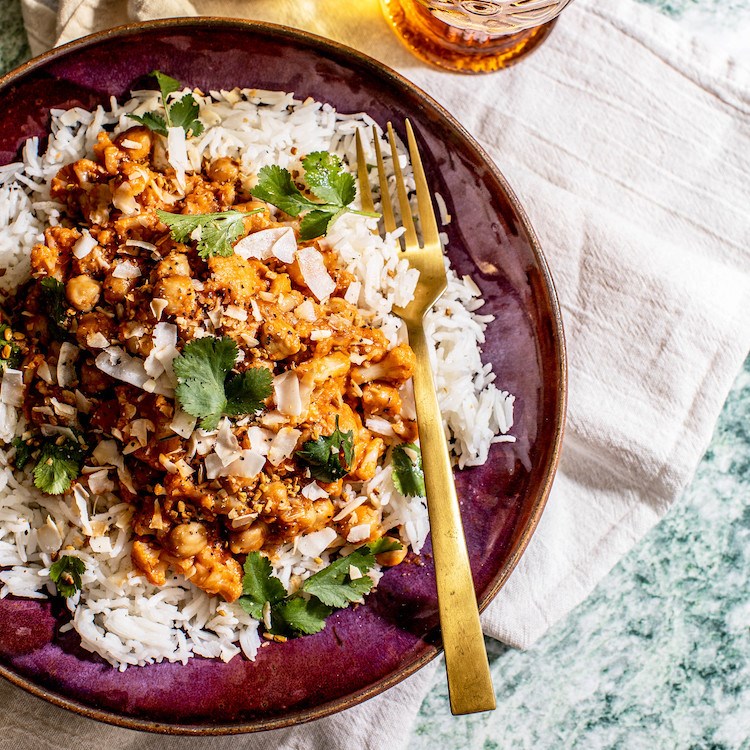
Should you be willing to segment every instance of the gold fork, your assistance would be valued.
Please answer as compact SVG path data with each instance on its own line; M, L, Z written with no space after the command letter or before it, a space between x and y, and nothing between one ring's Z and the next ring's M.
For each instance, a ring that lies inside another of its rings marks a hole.
M411 124L406 120L407 139L416 187L419 222L424 243L420 247L398 157L394 132L391 123L387 125L404 233L404 257L421 273L414 297L406 308L393 308L406 324L410 344L416 355L416 364L413 381L432 541L439 610L451 706L454 715L493 710L496 704L483 637L453 475L430 363L429 351L423 324L425 315L445 291L447 283L443 252L428 186ZM385 232L393 232L397 229L390 200L378 135L373 125L373 132ZM358 181L363 211L374 211L361 133L357 130Z

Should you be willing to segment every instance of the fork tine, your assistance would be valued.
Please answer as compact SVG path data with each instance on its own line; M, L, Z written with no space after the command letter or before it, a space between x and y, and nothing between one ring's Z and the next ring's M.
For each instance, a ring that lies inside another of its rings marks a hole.
M406 249L418 247L418 240L415 228L410 204L408 198L401 168L399 162L394 130L390 121L387 127L392 157L398 197L400 207L402 224L405 229L404 239L405 238Z
M374 206L367 167L367 163L364 152L364 147L362 139L361 129L357 128L356 133L357 176L362 210L372 212L374 212Z
M381 198L381 212L383 216L385 231L390 233L396 231L396 224L392 208L388 186L387 178L384 167L379 137L376 126L372 125L373 139L375 148Z
M439 232L436 220L431 197L418 148L411 123L407 118L405 122L411 163L415 181L421 231L424 245L427 246L432 244L440 246Z

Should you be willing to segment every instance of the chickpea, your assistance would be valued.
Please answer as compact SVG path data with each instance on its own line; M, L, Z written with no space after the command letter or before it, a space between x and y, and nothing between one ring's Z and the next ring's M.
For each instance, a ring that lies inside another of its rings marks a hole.
M261 549L265 541L268 527L266 523L261 520L257 520L249 527L243 530L230 533L230 549L233 554L246 554L250 552L257 551Z
M346 538L349 533L354 527L366 524L370 526L370 535L362 542L372 541L382 536L382 532L379 521L379 512L370 506L366 505L360 505L348 518L341 523L340 534Z
M169 534L169 542L176 556L183 558L191 557L196 555L206 547L208 543L206 527L202 524L197 522L192 522L185 524L181 524L173 528Z
M210 178L217 182L232 182L236 181L239 175L239 171L237 166L229 157L222 157L212 162L207 171Z
M114 304L123 300L129 292L133 284L133 280L124 278L115 277L110 274L105 278L103 288L105 300L110 304Z
M287 491L285 485L278 480L267 485L263 491L262 496L265 503L269 503L274 509L287 500Z
M122 133L116 139L116 145L123 151L133 160L137 161L145 159L149 155L152 144L152 137L150 131L144 127L133 127ZM123 145L123 141L128 141L137 144L137 146Z
M405 559L407 552L406 545L402 543L397 539L387 536L386 539L401 543L401 547L400 549L388 552L383 552L375 556L379 564L386 567L394 566L400 564Z
M76 338L79 344L83 348L87 348L89 337L97 333L101 333L109 342L116 338L116 328L112 320L107 316L99 312L92 312L81 315L76 332Z
M172 252L165 258L156 265L155 272L156 278L164 278L170 276L190 276L191 271L188 259L186 255L182 253Z
M305 513L303 524L306 531L313 531L321 529L330 521L334 514L335 510L332 501L328 498L315 501Z
M80 275L70 279L66 285L66 297L72 306L78 310L84 312L90 311L98 303L101 292L101 284L97 281L86 275Z
M183 315L192 311L196 305L195 292L190 277L182 275L173 275L161 279L155 284L153 292L154 296L167 300L166 313L172 315Z

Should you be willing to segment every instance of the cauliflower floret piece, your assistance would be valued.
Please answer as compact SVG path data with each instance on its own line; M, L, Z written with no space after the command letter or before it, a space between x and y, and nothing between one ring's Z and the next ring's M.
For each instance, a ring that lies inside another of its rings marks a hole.
M351 377L353 382L359 384L368 383L378 380L383 380L399 386L412 377L416 360L413 350L406 344L401 344L388 352L384 359L379 362L353 368Z

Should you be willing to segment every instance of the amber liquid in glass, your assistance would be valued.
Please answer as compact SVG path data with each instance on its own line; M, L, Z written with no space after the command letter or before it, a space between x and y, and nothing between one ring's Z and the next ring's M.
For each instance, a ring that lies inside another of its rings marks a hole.
M454 71L468 73L479 73L495 71L510 66L534 50L546 39L558 18L535 27L514 33L498 35L489 35L452 25L436 17L418 0L381 0L384 15L397 35L416 56L428 62Z

